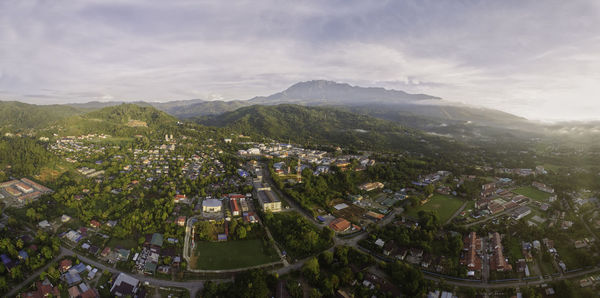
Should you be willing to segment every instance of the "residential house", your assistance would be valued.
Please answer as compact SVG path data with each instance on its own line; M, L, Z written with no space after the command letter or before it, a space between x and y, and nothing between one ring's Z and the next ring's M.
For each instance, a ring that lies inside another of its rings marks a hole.
M111 294L112 294L118 297L128 296L132 296L138 291L138 287L140 283L137 279L123 273L120 273L115 280L110 290Z

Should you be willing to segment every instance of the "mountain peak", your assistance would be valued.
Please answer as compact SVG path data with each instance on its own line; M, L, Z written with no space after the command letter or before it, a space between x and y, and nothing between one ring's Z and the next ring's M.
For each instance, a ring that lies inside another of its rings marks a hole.
M425 100L438 100L441 98L424 94L411 94L403 91L383 88L379 87L367 87L353 86L349 84L332 81L322 80L313 80L296 83L283 91L266 97L257 97L251 100L253 103L266 104L289 103L320 104L334 105L339 104L361 104L370 103L393 104L402 104Z

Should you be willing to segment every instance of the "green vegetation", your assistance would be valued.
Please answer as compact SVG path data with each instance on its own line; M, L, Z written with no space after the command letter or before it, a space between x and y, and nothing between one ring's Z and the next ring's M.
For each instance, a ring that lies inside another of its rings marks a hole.
M38 173L40 169L50 164L57 163L58 159L55 155L48 151L45 144L39 142L31 138L25 137L18 137L8 138L4 137L0 139L0 168L11 167L6 171L13 176L31 176Z
M414 218L417 218L420 211L432 212L436 213L440 221L444 224L464 203L464 201L458 198L439 194L434 194L426 204L413 207L408 209L406 214Z
M521 187L514 190L513 189L513 193L523 195L537 201L546 202L551 195L551 194L538 190L530 186L524 186L526 187Z
M69 117L82 114L83 112L75 108L61 105L34 105L17 102L8 102L0 101L0 128L5 127L13 131L19 131L23 129L34 128L45 128L59 120Z
M283 245L288 255L294 258L300 259L315 253L326 249L333 243L333 233L329 228L325 227L320 231L303 217L296 212L274 213L267 212L265 215L265 222L269 227L274 237L279 243Z
M419 132L403 127L397 123L359 114L349 112L342 109L319 107L308 107L296 105L283 104L275 106L261 106L257 105L243 108L217 116L200 117L198 121L203 124L224 127L252 136L263 136L280 140L288 139L294 142L306 144L326 144L336 146L342 145L354 149L400 151L410 151L422 153L430 153L432 148L441 145L451 148L459 146L436 137L428 136Z
M196 269L212 270L223 269L231 269L247 267L279 261L279 257L271 247L266 247L260 239L249 239L247 240L241 240L218 242L201 241L196 243L197 262Z

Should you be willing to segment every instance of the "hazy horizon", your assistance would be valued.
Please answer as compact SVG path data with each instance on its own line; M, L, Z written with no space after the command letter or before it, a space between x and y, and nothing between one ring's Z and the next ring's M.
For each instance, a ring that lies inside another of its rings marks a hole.
M242 100L279 92L300 81L323 79L365 87L380 87L442 97L446 101L497 109L535 120L600 120L600 101L594 97L600 92L600 55L600 2L526 1L431 2L427 1L343 1L321 2L240 1L236 5L199 1L96 1L74 2L24 0L0 2L0 100L13 100L36 104L71 103L95 101L164 101L198 99Z

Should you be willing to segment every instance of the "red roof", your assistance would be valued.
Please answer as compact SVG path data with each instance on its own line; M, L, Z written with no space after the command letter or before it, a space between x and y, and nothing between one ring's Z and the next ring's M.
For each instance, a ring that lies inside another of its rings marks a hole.
M341 232L345 231L349 229L351 225L351 223L345 219L341 218L336 218L336 219L332 221L329 225L330 228L337 232Z

